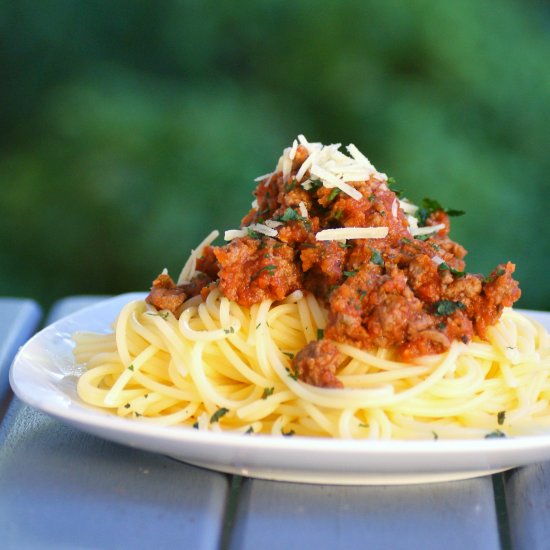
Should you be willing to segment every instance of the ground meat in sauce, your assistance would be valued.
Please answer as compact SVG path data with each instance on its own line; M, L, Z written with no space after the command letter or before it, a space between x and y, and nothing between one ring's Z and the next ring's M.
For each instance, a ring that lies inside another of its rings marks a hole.
M340 387L334 373L338 362L335 342L348 343L363 349L392 348L398 359L409 361L419 356L444 352L454 340L468 342L476 335L484 339L488 327L497 321L504 307L510 306L521 297L518 285L512 276L516 267L511 263L500 265L488 277L464 272L466 249L449 238L450 224L448 215L442 210L431 211L421 222L428 226L443 224L443 228L425 238L412 238L403 209L395 207L396 195L376 173L368 181L354 182L353 186L363 196L358 200L337 189L329 189L312 179L311 189L306 190L294 179L294 175L309 154L302 145L296 152L290 177L284 180L281 172L265 178L255 190L257 205L242 220L242 227L268 220L280 221L276 239L253 233L221 247L207 247L197 265L203 279L192 284L201 288L204 297L216 283L225 296L247 307L266 299L278 301L297 289L311 292L328 308L329 318L324 340L309 343L295 358L294 365L300 379L314 385L325 387ZM388 227L388 236L383 239L360 239L341 242L316 240L315 235L319 230L337 227L379 227ZM158 277L147 300L157 307L177 312L187 291ZM308 170L304 179L311 177Z
M342 388L343 384L336 378L335 374L336 370L342 359L342 357L334 343L326 338L318 341L313 341L306 345L295 357L292 362L294 375L303 381L318 387L333 388Z
M201 293L202 289L206 287L212 283L212 279L207 275L203 273L198 273L189 283L177 285L169 275L162 273L153 281L153 285L149 294L146 298L146 302L152 305L158 310L170 311L174 316L179 317L183 303L189 298Z

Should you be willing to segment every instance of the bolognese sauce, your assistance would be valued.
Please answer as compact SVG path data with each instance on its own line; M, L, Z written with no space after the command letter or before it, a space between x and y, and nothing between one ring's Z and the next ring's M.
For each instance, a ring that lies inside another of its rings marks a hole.
M279 301L298 289L313 293L328 310L328 322L321 340L310 342L293 360L294 371L304 382L323 387L341 387L334 374L339 353L334 343L346 343L364 349L388 348L394 350L396 357L406 362L423 355L442 353L456 340L468 343L475 336L485 339L487 327L496 323L504 307L510 306L521 297L518 284L513 278L515 266L510 262L499 265L487 276L465 272L466 250L450 238L450 217L461 212L444 209L435 201L425 200L421 208L401 198L386 175L377 172L356 148L349 146L350 156L345 156L335 147L308 143L304 138L285 151L276 170L259 180L252 208L241 222L241 229L226 233L227 245L206 247L197 262L197 275L184 285L176 285L166 274L157 279L147 301L159 309L167 308L177 316L183 302L182 296L205 295L216 285L227 298L247 307L265 300Z

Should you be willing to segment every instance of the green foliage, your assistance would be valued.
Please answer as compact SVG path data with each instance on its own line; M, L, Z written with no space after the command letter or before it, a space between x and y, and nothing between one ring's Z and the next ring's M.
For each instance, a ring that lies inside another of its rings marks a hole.
M30 296L45 304L70 293L116 293L145 288L164 266L176 275L192 247L213 228L236 228L252 202L253 178L272 169L280 152L299 133L323 142L354 142L380 169L395 177L404 195L417 202L431 196L445 206L467 211L464 217L453 219L453 236L470 250L467 270L489 273L498 262L515 261L526 307L550 309L550 232L546 217L546 174L550 172L549 140L550 40L544 21L550 17L542 3L420 0L416 2L380 1L251 1L79 2L64 0L47 4L31 1L0 4L0 63L9 76L0 86L0 294Z

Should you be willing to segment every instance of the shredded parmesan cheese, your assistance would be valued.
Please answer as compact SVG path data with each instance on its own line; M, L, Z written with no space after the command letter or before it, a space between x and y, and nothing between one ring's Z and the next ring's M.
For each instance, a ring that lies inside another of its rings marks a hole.
M316 233L316 240L323 241L357 239L377 239L384 238L388 235L389 227L341 227L343 228L326 229Z
M440 230L445 228L445 224L436 224L438 225L431 226L411 228L410 231L412 236L427 235L434 233L435 233Z
M190 282L196 272L196 261L202 254L204 249L212 243L219 235L219 231L214 230L201 242L199 244L196 249L192 250L190 255L181 272L178 278L177 285L184 284Z

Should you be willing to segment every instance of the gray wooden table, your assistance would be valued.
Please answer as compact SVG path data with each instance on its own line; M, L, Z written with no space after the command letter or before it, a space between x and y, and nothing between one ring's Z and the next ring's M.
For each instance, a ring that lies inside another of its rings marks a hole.
M12 395L7 382L8 368L19 346L42 326L97 300L92 297L71 297L58 302L46 316L31 300L0 298L0 549L16 549L141 549L185 548L194 549L360 549L539 549L550 550L550 462L522 468L499 475L472 480L412 486L351 487L295 484L248 479L203 470L166 457L110 443L66 426L25 405Z

